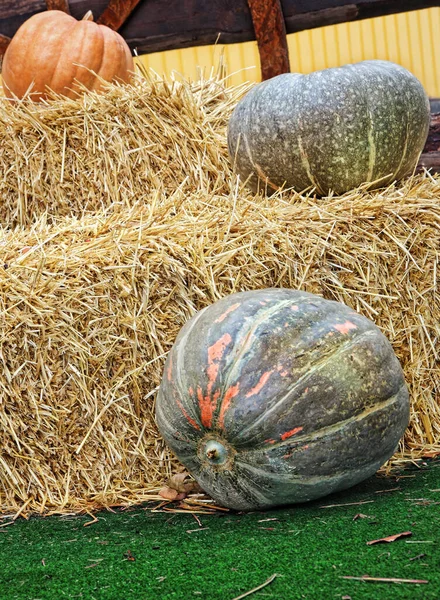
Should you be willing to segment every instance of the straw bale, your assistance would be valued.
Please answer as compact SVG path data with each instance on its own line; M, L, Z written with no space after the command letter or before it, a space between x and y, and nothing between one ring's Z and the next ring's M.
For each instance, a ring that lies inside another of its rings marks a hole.
M56 102L56 107L13 107L14 122L6 145L16 188L3 177L2 189L4 226L0 231L0 362L0 511L81 511L156 498L161 483L180 467L163 444L154 424L154 401L166 354L183 324L199 309L231 292L275 286L298 288L342 301L374 320L389 338L403 366L411 394L411 424L393 462L440 450L440 299L439 292L440 212L440 179L425 173L373 193L359 189L343 196L322 198L285 191L268 198L252 195L231 172L224 139L227 117L244 88L225 88L216 78L196 83L138 82L133 90L113 88L108 97ZM41 122L49 123L38 147L26 145L28 162L12 151L22 134ZM113 114L112 126L91 110L99 102L108 112L114 98L125 99L124 109ZM63 139L70 139L69 159L64 158L64 176L60 182ZM87 129L77 128L75 118L87 122ZM28 205L21 204L26 186ZM5 147L0 162L5 166Z
M86 211L94 211L111 207L115 210L143 201L148 202L152 191L173 193L177 186L189 194L196 189L211 193L225 191L227 187L224 174L229 169L225 143L224 128L236 101L251 84L228 88L224 84L224 67L220 64L217 76L192 83L182 80L165 81L152 74L138 74L133 86L111 85L107 94L89 93L76 100L57 98L42 105L27 101L11 103L0 97L0 199L0 221L5 226L29 224L44 213L50 219L57 216L78 215Z

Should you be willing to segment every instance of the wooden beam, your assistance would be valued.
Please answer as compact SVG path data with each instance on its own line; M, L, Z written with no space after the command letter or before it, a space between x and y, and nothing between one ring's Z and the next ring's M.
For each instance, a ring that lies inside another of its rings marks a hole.
M250 11L246 0L145 0L137 6L136 11L122 26L119 31L132 49L136 48L139 54L200 45L219 43L223 44L247 41L256 39ZM287 33L320 26L431 7L440 5L440 0L281 0ZM0 0L0 33L11 38L20 25L33 14L46 10L46 0ZM110 0L69 0L70 13L80 20L89 9L96 17L104 13Z
M8 37L0 34L0 60L2 60L2 59L11 40L12 39Z
M289 54L286 35L285 23L280 0L247 0L251 13L254 29L259 51L262 77L263 81L283 73L290 72Z
M68 13L66 14L70 14L69 5L68 0L46 0L46 4L47 10L58 10Z
M137 5L138 5L141 0L110 0L107 7L97 20L98 23L105 25L114 30L118 30L123 25Z

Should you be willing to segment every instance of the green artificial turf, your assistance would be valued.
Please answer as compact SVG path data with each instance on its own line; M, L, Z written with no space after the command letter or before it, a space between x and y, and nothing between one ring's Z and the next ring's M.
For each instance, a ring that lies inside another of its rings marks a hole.
M344 598L375 600L401 598L431 600L440 600L440 459L404 472L400 479L374 477L350 490L309 504L264 512L199 515L201 527L192 514L151 512L151 507L139 507L98 514L98 521L85 527L91 516L75 516L21 519L12 524L6 519L0 521L0 600L57 600L65 598L78 598L90 600L203 599L231 600L265 582L274 574L278 575L269 585L250 595L251 599L323 599ZM428 584L369 582L343 579L342 576L365 576L427 580ZM367 545L367 541L411 530L412 535L389 543Z

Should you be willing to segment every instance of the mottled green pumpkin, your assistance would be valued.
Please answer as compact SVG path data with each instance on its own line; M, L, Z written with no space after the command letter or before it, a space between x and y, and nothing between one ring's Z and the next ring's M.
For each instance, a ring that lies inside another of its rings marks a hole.
M393 453L409 421L409 398L401 367L388 340L371 321L343 304L300 291L272 288L230 295L199 312L182 328L168 356L156 403L156 416L159 429L169 446L206 492L222 505L241 510L264 508L307 501L347 488L372 475Z
M387 61L371 60L315 72L306 75L289 73L275 77L256 86L239 102L231 116L228 129L228 146L231 159L237 171L253 190L265 189L271 192L282 186L300 191L313 187L319 196L330 192L343 193L367 182L372 182L371 189L397 181L414 170L427 138L430 118L429 100L422 85L416 77L403 67Z

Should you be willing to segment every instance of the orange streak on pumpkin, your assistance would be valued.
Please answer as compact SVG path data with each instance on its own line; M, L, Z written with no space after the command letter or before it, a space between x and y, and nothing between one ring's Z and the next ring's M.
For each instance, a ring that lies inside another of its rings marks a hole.
M346 321L346 322L342 324L338 324L334 325L334 329L338 331L343 334L347 334L350 330L355 329L357 329L357 326L351 322L350 321Z
M221 338L208 348L208 365L207 370L208 382L206 395L204 395L200 387L197 388L197 396L201 413L201 420L203 425L209 429L212 425L212 418L215 411L220 391L217 391L212 397L212 391L219 372L220 362L227 346L232 340L230 333L225 333Z
M170 357L167 369L167 377L168 381L172 382L172 371L173 365L172 361L172 357L170 354Z
M201 414L201 421L204 427L211 427L212 421L213 410L210 398L209 396L204 396L200 387L197 387L197 396Z
M218 422L218 426L222 429L224 428L224 423L225 415L228 409L233 398L238 394L239 390L239 382L232 386L227 389L223 399Z
M197 390L197 394L201 415L201 421L203 426L207 428L212 428L212 420L213 416L217 403L220 393L219 391L215 392L212 398L208 395L204 396L200 387L199 386Z
M232 305L219 317L215 320L215 323L221 323L227 316L229 314L237 309L241 304L242 303L237 303L233 305Z
M195 429L200 430L200 427L196 422L186 411L179 399L176 398L176 402L182 413L186 419Z
M211 346L208 349L208 367L207 371L208 379L208 394L210 395L214 384L218 374L219 368L219 363L223 356L225 350L227 346L232 340L232 339L229 333L226 333Z
M304 428L302 427L297 427L280 435L282 441L283 440L287 439L290 437L301 431Z
M248 398L259 393L266 383L274 371L273 369L271 370L266 372L261 376L259 381L257 385L253 388L246 394L246 398Z

